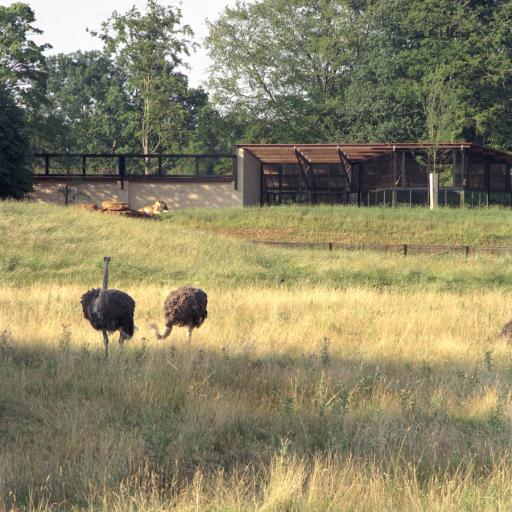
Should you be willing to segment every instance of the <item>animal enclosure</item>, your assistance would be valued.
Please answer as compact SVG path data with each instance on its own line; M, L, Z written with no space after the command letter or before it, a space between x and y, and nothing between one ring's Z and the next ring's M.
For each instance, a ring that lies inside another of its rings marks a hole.
M428 203L428 175L434 164L434 149L431 145L420 143L386 143L388 144L245 145L239 146L254 156L260 164L260 205L295 203L339 203L365 205L388 204L424 205ZM457 143L445 143L435 148L435 163L440 182L438 204L449 206L468 206L496 204L510 206L512 202L512 192L510 170L512 155L471 143L461 142Z

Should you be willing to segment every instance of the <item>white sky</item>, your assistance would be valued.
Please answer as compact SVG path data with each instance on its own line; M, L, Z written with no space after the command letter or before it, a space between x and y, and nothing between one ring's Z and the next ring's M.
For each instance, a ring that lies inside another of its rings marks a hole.
M134 5L141 7L145 5L145 0L20 0L30 5L35 12L36 18L35 26L44 31L43 36L33 38L38 42L49 42L53 47L48 53L67 53L78 50L101 49L101 41L86 32L86 28L93 30L99 29L102 21L108 18L114 10L121 12L127 11ZM235 4L235 0L182 0L181 5L183 16L183 23L190 25L194 31L196 42L201 43L207 34L206 19L212 21L216 19L226 6ZM191 86L203 85L207 78L208 57L204 49L200 47L190 56L189 61L190 68L187 72ZM0 0L0 5L10 5L15 0ZM176 1L161 0L161 3L176 5Z

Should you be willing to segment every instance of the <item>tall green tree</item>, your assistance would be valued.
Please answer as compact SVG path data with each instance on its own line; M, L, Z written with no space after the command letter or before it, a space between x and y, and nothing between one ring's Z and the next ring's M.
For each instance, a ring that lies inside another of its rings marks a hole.
M60 124L62 128L56 136L57 151L68 150L74 152L135 152L140 150L137 137L137 113L126 88L126 78L124 74L107 55L99 51L91 51L57 55L48 58L47 64L48 76L48 96L52 113L56 118L56 126Z
M105 51L126 76L126 90L139 115L138 136L144 153L168 151L177 149L185 143L190 111L187 107L194 94L189 91L187 77L177 69L184 64L183 60L192 46L191 38L193 34L189 26L181 24L181 11L178 7L160 5L156 0L148 0L144 13L134 6L124 14L115 13L102 25L102 31L97 34L105 44Z
M420 140L426 137L427 129L422 100L430 85L426 78L438 67L445 68L459 92L459 106L464 117L462 133L465 138L512 149L511 83L512 9L510 1L496 0L362 0L259 0L250 4L240 2L233 8L226 9L218 21L212 24L207 42L213 62L210 84L215 93L213 97L223 112L235 112L247 119L243 139L255 141L315 141L340 140L355 141Z
M226 9L218 21L212 23L206 43L213 61L210 80L216 102L227 110L237 112L248 120L245 138L269 142L301 140L306 142L331 139L342 135L345 129L339 117L343 96L354 63L353 28L359 15L349 2L332 0L262 0L251 4L238 2L235 7Z
M34 26L35 18L34 11L25 3L17 2L7 6L0 6L0 79L15 98L19 106L33 108L44 100L46 89L46 74L44 68L45 57L43 51L51 46L47 44L39 45L29 38L35 34L39 34L43 32Z
M0 89L0 198L13 197L19 199L32 189L33 176L30 167L30 143L25 131L25 124L23 112L16 104L10 93L4 85Z

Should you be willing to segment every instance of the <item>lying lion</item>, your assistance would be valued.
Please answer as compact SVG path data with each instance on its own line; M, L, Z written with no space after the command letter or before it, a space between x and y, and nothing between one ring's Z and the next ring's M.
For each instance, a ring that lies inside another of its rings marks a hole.
M144 207L137 210L140 212L142 212L150 216L156 215L164 211L168 210L168 208L165 202L158 200L153 205Z

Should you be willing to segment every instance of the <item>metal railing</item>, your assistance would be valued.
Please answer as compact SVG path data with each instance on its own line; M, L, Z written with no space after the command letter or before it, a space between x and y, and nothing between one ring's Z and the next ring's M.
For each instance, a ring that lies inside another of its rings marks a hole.
M122 178L134 176L158 177L225 176L231 176L236 179L236 155L225 153L209 153L187 154L182 153L168 154L163 153L157 154L129 153L116 154L106 153L34 153L33 170L35 176L75 177L98 176L102 177L117 176Z

